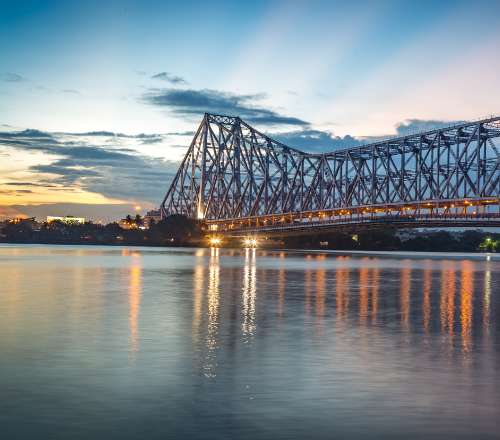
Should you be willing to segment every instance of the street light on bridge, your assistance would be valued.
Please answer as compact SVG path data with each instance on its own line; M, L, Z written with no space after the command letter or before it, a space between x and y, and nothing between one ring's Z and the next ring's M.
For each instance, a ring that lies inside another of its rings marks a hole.
M245 237L243 241L243 245L248 248L256 248L258 245L258 240L254 237Z
M210 237L209 239L209 243L211 247L219 247L222 243L222 239L218 237Z

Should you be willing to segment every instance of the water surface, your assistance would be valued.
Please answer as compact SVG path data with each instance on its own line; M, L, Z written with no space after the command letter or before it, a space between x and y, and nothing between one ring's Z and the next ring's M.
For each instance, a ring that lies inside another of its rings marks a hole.
M0 245L0 428L2 438L30 439L189 438L199 439L400 438L497 438L500 426L500 351L498 319L500 312L500 261L483 256L381 256L247 250L131 248L68 246L26 246Z

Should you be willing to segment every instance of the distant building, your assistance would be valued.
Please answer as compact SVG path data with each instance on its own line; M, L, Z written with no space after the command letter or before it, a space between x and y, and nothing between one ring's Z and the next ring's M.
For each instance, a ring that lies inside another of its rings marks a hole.
M84 224L85 222L85 218L70 216L47 216L46 220L48 224L54 221L60 221L67 224Z
M148 228L150 227L152 223L158 223L161 219L161 217L160 210L149 210L144 217L144 225L147 229Z

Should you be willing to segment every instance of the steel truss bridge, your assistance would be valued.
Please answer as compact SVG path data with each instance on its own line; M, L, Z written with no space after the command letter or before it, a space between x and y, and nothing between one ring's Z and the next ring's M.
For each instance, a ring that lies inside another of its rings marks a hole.
M273 140L239 118L206 113L161 205L161 215L181 214L203 220L211 233L232 236L315 233L328 229L389 226L404 227L500 226L499 194L500 180L500 116L481 120L326 153L306 153Z

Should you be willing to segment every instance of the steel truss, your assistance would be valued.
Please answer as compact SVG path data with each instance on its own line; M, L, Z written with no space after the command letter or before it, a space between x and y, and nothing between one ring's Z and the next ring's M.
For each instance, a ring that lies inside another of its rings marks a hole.
M357 147L321 154L306 153L277 142L252 127L239 118L206 113L161 205L161 215L180 214L204 220L212 230L262 229L271 230L287 224L331 222L353 216L374 218L387 215L436 216L450 215L487 216L495 215L490 206L499 206L500 160L499 148L495 142L500 138L500 117L496 117L387 140Z

